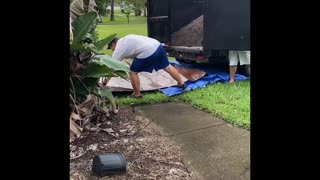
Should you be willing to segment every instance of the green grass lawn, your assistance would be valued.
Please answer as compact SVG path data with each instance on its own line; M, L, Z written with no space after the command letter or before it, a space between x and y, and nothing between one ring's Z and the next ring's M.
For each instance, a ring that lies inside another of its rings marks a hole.
M226 83L218 83L210 85L205 88L197 90L182 94L180 98L185 102L192 105L197 108L205 110L209 112L218 117L225 119L225 120L241 127L250 128L250 81L244 81L232 84Z
M97 26L97 30L99 34L99 39L105 38L106 37L114 33L117 33L117 37L121 38L129 34L134 34L147 36L147 25L145 24L125 24L123 25L99 25ZM105 49L103 52L111 56L113 51Z
M160 92L143 93L144 97L141 99L135 99L124 96L115 96L120 106L126 106L132 103L139 104L147 104L167 102L184 102L197 108L208 112L227 121L239 126L250 129L250 81L244 81L231 84L224 84L218 83L205 87L207 88L193 90L174 97L168 97ZM100 40L101 39L116 32L119 38L129 34L135 34L147 36L147 26L145 22L138 24L138 20L128 24L124 23L117 25L105 25L101 24L97 26ZM110 50L104 50L105 53L111 56L113 52ZM120 17L118 21L121 21Z
M177 96L169 97L165 95L160 92L156 92L150 93L143 92L144 97L141 99L130 98L125 96L115 96L119 105L126 106L132 103L137 104L154 104L166 102L177 102L181 101L191 105L196 108L206 111L212 114L238 126L250 129L250 81L241 81L233 84L225 83L219 83L213 84L201 89L196 89L182 94Z

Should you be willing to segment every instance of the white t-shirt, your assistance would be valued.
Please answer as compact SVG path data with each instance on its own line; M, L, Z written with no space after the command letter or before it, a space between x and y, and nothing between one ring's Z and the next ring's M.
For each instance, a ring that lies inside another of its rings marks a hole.
M140 58L140 59L149 57L150 56L156 51L160 44L160 42L154 39L148 37L137 35L128 35L119 39L117 42L115 50L112 56L113 59L121 61L125 58Z

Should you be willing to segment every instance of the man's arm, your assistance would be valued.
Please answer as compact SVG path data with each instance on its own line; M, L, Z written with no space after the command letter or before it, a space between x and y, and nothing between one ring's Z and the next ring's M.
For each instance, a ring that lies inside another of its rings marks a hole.
M121 61L125 58L127 54L126 53L126 47L121 45L120 43L117 43L117 46L112 56L112 58L116 60Z

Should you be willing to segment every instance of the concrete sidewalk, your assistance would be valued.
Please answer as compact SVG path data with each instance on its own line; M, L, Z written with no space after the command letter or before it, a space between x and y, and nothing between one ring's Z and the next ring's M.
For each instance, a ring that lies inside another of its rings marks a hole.
M207 113L195 109L188 105L180 103L165 103L163 104L140 106L136 107L138 114L151 120L162 131L163 135L168 136L180 147L183 154L182 158L188 169L191 171L202 180L250 180L250 132L240 128L235 127L230 124Z

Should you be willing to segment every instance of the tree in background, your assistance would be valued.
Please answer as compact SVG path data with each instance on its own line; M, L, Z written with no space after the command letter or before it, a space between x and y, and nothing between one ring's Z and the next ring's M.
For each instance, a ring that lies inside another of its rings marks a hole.
M145 4L145 0L125 0L125 3L128 5L132 5L134 13L135 13L135 16L141 16L142 10L143 9Z
M106 16L107 14L107 8L110 3L110 0L95 0L98 7L98 11L100 16Z
M147 0L145 0L144 4L144 8L143 15L145 17L148 15L146 14L147 8Z
M110 21L115 21L114 16L114 4L115 0L111 0L111 6L110 4L111 8L110 17Z
M129 25L129 20L130 14L134 12L135 11L133 11L131 6L125 6L121 9L121 13L127 14L126 15L128 23Z
M142 10L143 8L144 10L144 15L145 13L145 5L147 1L148 0L116 0L117 5L119 6L121 10L124 9L125 9L125 11L129 9L130 8L132 9L136 16L141 16Z
M117 0L115 1L116 5L120 7L120 9L123 9L125 4L125 0Z

